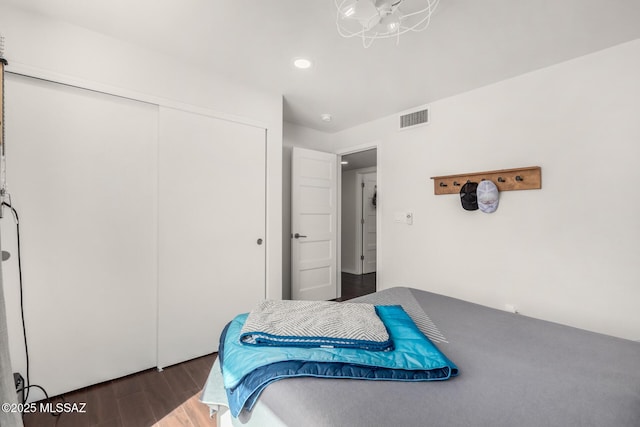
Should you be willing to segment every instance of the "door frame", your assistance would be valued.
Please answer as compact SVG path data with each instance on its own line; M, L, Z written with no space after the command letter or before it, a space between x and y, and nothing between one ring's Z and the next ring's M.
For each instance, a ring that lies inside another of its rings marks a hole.
M342 251L342 222L341 218L342 214L342 168L340 164L342 156L372 149L376 149L376 153L377 189L379 194L382 187L382 169L380 163L382 145L380 140L376 140L354 146L347 147L334 151L337 156L337 160L340 173L338 173L337 194L338 213L337 218L337 261L336 274L337 294L339 298L342 297L342 285L341 281L342 265L341 261ZM382 235L380 218L383 216L379 215L376 224L376 271L376 291L381 290L381 273L383 273L383 267L381 261L381 241ZM384 204L379 197L376 204L380 213Z

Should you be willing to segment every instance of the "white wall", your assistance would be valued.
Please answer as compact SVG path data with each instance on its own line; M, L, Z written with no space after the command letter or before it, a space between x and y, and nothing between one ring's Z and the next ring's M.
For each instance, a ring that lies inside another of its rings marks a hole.
M640 179L640 144L640 39L431 104L430 125L397 133L395 115L332 135L335 151L377 139L381 140L378 167L381 174L378 196L382 236L378 280L381 288L411 286L448 295L502 309L506 303L515 305L523 314L631 339L640 339L640 286L640 266L638 259L640 200L634 197L633 187ZM493 214L463 211L457 195L434 196L432 176L534 165L542 166L542 190L502 192L499 209ZM393 223L393 214L399 211L414 211L414 225Z
M26 13L0 3L0 30L6 38L5 53L9 63L7 70L69 83L139 99L193 107L219 112L221 116L262 125L268 129L267 146L267 232L265 241L267 253L267 297L280 298L283 292L282 281L282 98L280 94L271 94L232 84L193 66L84 29L41 16ZM29 296L25 316L27 325L57 325L55 319L37 310L38 304L47 304L62 310L70 304L87 313L100 309L100 293L87 291L81 282L67 283L64 295L50 288L45 294L34 293L33 288L24 292ZM51 354L69 352L67 339L62 344L53 333L45 337L32 332L32 361L45 360ZM8 301L12 352L22 353L21 336L15 301ZM20 170L21 165L13 162L11 144L20 144L16 138L7 142L8 185L11 191L12 170ZM32 226L22 223L23 233L31 233L47 227L47 217L45 211ZM77 356L82 354L83 339L60 324L59 333L75 338ZM62 171L67 167L82 168L73 158L62 158L56 168ZM28 276L40 267L25 260L25 287L29 288ZM4 285L8 295L17 295L17 280L5 280ZM70 242L88 231L69 226L68 234ZM67 391L50 382L42 385L55 393ZM93 230L97 242L101 241L108 230ZM106 182L114 177L99 175L91 178ZM12 193L15 205L26 195ZM128 266L115 274L127 274ZM117 334L121 331L115 325L111 333ZM12 360L22 369L23 361ZM154 225L155 218L149 218L149 224ZM44 295L49 299L38 301ZM37 376L31 380L39 383ZM155 187L145 189L153 192ZM141 355L128 355L135 358Z

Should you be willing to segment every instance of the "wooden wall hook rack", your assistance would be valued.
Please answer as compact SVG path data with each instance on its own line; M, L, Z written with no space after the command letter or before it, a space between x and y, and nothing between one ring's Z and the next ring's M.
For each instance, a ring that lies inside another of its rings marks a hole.
M467 182L479 182L486 179L494 182L500 191L541 189L541 167L537 166L520 168L507 169L442 176L431 177L434 181L434 195L451 194L459 194L462 185Z

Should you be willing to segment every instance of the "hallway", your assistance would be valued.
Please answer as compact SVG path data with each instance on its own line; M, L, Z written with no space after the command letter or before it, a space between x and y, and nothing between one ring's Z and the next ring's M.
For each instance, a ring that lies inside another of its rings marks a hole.
M362 275L358 275L342 272L342 297L337 299L337 301L344 301L361 296L372 293L376 291L376 272Z

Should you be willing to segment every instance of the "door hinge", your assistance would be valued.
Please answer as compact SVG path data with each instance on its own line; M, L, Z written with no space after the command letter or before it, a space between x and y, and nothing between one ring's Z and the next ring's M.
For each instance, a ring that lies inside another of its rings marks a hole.
M365 222L364 218L361 219L361 224L364 224Z
M363 188L365 187L365 183L363 181L361 184L362 189Z
M365 257L364 256L364 255L360 255L362 256L360 258L363 262Z

